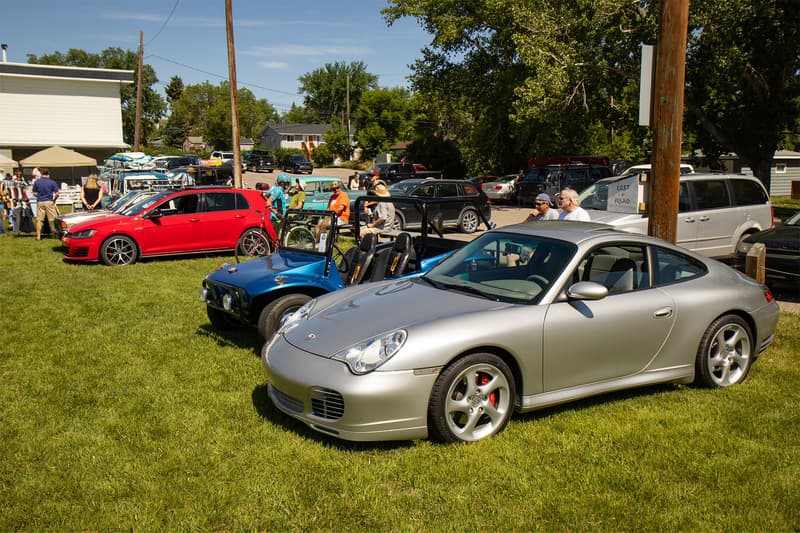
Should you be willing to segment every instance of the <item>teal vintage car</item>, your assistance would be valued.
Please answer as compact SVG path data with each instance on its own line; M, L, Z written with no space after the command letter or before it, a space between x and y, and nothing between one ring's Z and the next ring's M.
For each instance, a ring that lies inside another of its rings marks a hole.
M366 195L366 191L349 189L344 181L338 177L322 176L304 176L300 177L293 177L291 181L298 180L303 187L306 194L306 199L304 209L319 210L326 210L328 206L328 202L332 192L331 185L334 181L340 183L343 191L347 194L352 203L356 198Z

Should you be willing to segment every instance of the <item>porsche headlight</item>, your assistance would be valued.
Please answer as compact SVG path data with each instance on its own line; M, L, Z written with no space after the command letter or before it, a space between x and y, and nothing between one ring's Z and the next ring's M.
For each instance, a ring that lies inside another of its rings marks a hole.
M70 237L74 239L83 239L90 238L96 233L96 229L88 229L90 230L86 230L75 233L70 233Z
M366 340L336 354L332 358L346 363L354 374L365 374L374 370L387 361L401 349L407 337L407 332L403 330L397 330L393 332Z
M293 313L284 317L279 328L274 336L279 336L283 335L298 325L302 321L307 320L315 304L316 300L312 299Z

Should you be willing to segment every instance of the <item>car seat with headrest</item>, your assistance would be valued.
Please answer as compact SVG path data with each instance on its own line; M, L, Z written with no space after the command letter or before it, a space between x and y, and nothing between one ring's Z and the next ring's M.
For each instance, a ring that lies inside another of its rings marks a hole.
M634 290L636 277L636 264L631 258L619 258L613 263L607 276L604 284L608 289L610 294L625 292Z
M348 267L344 277L344 281L346 285L354 285L360 283L364 278L373 261L376 251L376 235L372 234L367 234L362 237L360 246L351 248L346 255L346 263Z

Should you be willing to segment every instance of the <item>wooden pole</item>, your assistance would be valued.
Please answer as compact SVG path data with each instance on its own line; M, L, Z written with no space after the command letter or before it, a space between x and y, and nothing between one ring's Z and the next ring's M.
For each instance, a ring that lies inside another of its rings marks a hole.
M141 119L143 72L143 31L140 30L139 54L138 59L138 71L137 94L136 98L135 121L134 146L134 151L139 151L141 142Z
M225 0L228 56L229 70L229 77L231 96L231 109L234 162L233 161L234 182L237 187L243 187L243 182L240 145L240 132L238 116L238 106L235 57L234 39L232 17L232 0Z
M652 177L649 190L648 207L649 213L648 234L675 243L677 235L677 220L679 192L681 145L684 102L685 71L689 0L669 0L660 3L661 10L656 53L656 68L654 89Z

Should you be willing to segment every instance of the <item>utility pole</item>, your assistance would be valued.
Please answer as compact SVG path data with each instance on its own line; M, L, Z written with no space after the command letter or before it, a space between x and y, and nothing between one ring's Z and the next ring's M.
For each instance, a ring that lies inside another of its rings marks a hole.
M140 30L139 54L138 59L138 71L137 94L136 98L135 121L134 144L134 151L140 151L141 131L141 117L143 74L143 31Z
M679 195L681 146L684 103L686 50L687 41L689 0L669 0L660 3L661 10L656 51L656 68L654 89L652 174L649 188L648 209L648 234L675 244L677 235L677 219Z
M228 57L229 69L229 77L231 96L231 109L234 162L233 161L234 182L237 187L243 187L243 183L240 146L240 132L238 116L238 105L236 76L235 55L232 15L232 0L225 0Z
M352 149L353 141L351 132L350 109L350 74L348 71L346 81L346 109L347 119L348 141L348 152L350 152ZM349 159L350 153L348 153L348 157Z

